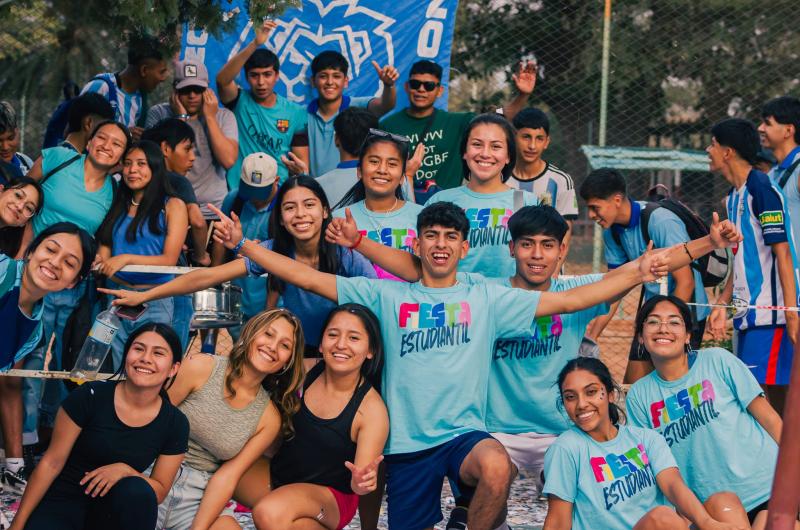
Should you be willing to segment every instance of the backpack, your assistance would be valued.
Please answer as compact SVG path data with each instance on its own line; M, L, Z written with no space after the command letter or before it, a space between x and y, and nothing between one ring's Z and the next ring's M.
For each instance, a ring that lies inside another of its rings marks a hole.
M657 208L664 208L675 214L683 223L691 240L706 237L709 233L709 227L695 212L679 200L672 198L665 198L655 202L647 202L641 213L639 225L645 242L650 242L648 223L651 215ZM727 277L731 266L731 257L729 249L715 249L710 253L696 259L691 263L691 267L700 273L704 287L715 287L723 283ZM621 241L620 232L612 227L611 231L614 241L621 247Z

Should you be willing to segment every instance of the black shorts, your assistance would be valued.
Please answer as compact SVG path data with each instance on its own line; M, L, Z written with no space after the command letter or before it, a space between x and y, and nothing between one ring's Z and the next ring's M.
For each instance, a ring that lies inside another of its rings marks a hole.
M634 336L631 345L629 353L629 361L651 361L650 355L639 341L638 337ZM695 323L690 340L690 345L692 349L699 349L705 329L706 323L705 319Z
M766 501L751 510L747 512L747 516L750 523L752 524L759 512L767 510L769 501L768 498Z

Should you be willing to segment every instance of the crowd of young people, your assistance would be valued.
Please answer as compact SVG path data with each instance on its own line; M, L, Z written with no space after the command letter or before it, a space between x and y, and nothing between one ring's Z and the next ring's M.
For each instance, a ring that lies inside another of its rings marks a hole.
M781 414L799 323L793 311L749 310L736 314L737 352L699 347L706 329L719 338L726 332L726 314L709 308L698 259L713 250L734 247L733 272L715 303L796 306L798 274L792 211L799 203L800 101L786 96L765 104L760 128L743 119L725 119L711 128L710 168L732 184L725 222L715 214L707 236L691 240L685 223L673 211L630 199L624 177L610 169L589 173L579 190L591 218L603 227L609 273L560 278L578 209L572 178L542 158L551 140L547 114L524 105L536 82L536 69L524 64L513 77L517 93L500 114L447 113L433 108L442 91L442 68L428 60L414 64L405 83L410 106L377 121L394 108L397 69L373 63L384 90L377 99L346 96L349 64L338 52L321 52L311 63L311 81L318 95L304 108L275 93L280 67L278 56L263 47L275 23L267 20L216 75L218 98L204 65L190 59L178 62L170 101L147 109L147 94L167 77L167 62L149 39L133 41L125 70L93 78L69 107L62 138L33 161L17 151L19 132L12 107L0 104L0 262L1 366L42 369L48 348L58 370L66 321L84 298L90 268L105 279L111 306L147 306L136 321L124 321L111 348L120 381L87 383L70 394L58 383L0 377L0 417L5 451L4 484L24 495L12 528L237 528L233 500L250 509L259 529L345 528L359 511L363 528L375 528L385 482L390 528L420 530L441 522L441 482L449 478L457 503L447 528L504 529L508 493L517 472L532 473L549 504L544 529L764 528L782 423ZM244 289L244 318L229 356L197 354L185 358L191 316L190 293L233 280ZM596 339L622 296L644 283L628 371L627 417L617 405L621 392L601 359L579 355L587 338ZM184 264L184 244L199 269L177 277L125 271L126 266ZM753 169L762 145L772 149L778 162L768 175ZM53 430L38 466L32 454L42 425ZM659 295L654 281L665 275L670 296ZM758 447L759 463L736 457ZM213 245L209 245L208 222L214 220ZM235 83L243 69L247 87Z

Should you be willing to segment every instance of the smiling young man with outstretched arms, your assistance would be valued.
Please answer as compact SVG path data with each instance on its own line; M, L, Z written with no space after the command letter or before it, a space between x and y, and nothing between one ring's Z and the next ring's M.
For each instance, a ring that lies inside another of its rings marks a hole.
M594 284L559 293L528 291L488 283L478 274L457 274L458 263L469 251L465 238L470 225L460 207L444 202L428 206L419 214L415 252L420 258L420 281L413 283L362 281L321 273L242 238L240 224L223 216L216 239L241 255L260 264L269 273L334 301L362 303L381 316L382 333L388 346L384 377L387 382L384 394L393 424L386 449L390 528L428 529L443 518L440 509L441 481L447 475L465 492L473 492L469 520L472 530L493 529L502 518L513 469L504 448L485 431L485 400L492 343L498 338L520 336L528 331L535 317L579 310L613 297L643 281L652 280L653 255L649 253L612 276ZM366 239L356 236L354 245L374 249ZM698 243L692 251L711 250L711 243ZM350 216L343 221L355 225ZM477 389L466 394L464 388Z

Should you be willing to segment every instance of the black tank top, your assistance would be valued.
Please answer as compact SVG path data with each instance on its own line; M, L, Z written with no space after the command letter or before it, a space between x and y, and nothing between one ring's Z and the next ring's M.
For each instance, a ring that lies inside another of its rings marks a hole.
M356 443L351 440L351 427L357 411L364 397L372 387L369 382L362 380L352 397L338 417L330 419L322 419L315 416L307 407L303 398L300 409L293 419L295 434L291 439L285 441L271 462L271 477L274 488L293 483L308 483L331 487L344 493L352 493L350 485L351 473L344 465L345 461L353 462L356 454ZM324 370L324 362L319 362L309 372L304 383L304 390L308 389Z

